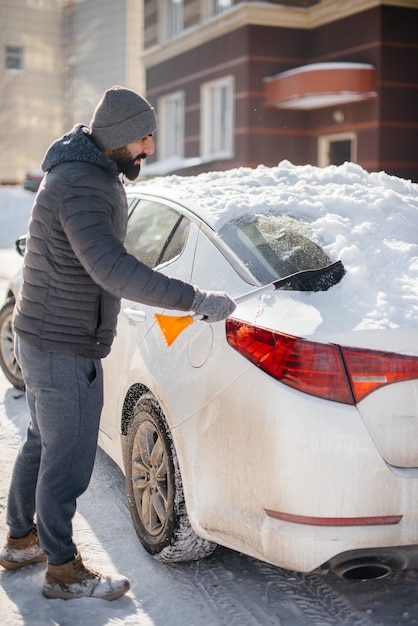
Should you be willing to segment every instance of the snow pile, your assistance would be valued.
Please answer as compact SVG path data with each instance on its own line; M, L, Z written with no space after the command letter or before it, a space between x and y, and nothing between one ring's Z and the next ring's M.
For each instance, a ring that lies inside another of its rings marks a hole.
M139 183L140 187L148 188L160 185L169 188L194 206L198 204L204 209L205 218L214 228L219 228L227 221L244 213L264 213L279 206L284 212L309 224L314 238L333 260L341 259L347 271L342 285L333 290L330 306L334 307L341 329L379 329L418 326L418 185L383 173L368 173L358 165L352 163L324 168L309 166L295 166L284 160L276 167L270 168L260 165L256 169L240 168L224 172L211 172L192 177L168 176Z
M169 176L156 178L138 183L141 188L160 186L168 188L185 198L205 208L206 218L211 225L218 229L227 221L245 212L265 212L274 207L280 206L291 215L311 222L324 217L329 213L353 218L355 209L361 209L362 214L358 216L359 221L372 220L380 216L378 211L393 213L403 206L418 210L418 185L383 173L368 173L358 165L352 163L324 168L320 168L310 165L296 166L287 161L282 161L278 166L271 168L261 165L254 169L245 167L224 171L203 173L193 177Z

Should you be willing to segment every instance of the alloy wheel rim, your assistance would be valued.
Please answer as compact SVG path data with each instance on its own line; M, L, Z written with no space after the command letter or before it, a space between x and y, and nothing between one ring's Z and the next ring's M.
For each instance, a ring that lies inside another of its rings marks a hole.
M134 441L132 455L132 482L135 501L137 510L145 530L154 537L159 535L166 525L168 513L168 492L169 470L167 452L159 431L151 421L146 420L139 425Z

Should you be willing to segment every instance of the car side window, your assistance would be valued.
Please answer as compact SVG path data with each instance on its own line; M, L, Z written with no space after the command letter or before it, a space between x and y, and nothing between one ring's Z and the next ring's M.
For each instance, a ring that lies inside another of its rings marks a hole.
M171 261L181 253L186 241L190 223L186 218L173 209L158 202L143 200L135 206L129 218L125 245L128 251L145 264L154 268Z

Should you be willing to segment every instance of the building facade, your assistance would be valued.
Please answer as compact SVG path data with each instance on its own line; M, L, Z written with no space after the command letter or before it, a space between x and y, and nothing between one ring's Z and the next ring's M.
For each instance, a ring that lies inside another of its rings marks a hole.
M0 0L0 184L15 184L23 181L27 170L39 168L48 145L78 122L89 123L95 105L105 89L119 83L144 93L144 72L141 58L142 42L143 0L47 0Z
M351 160L371 171L381 170L418 182L418 77L417 0L263 0L0 0L0 184L21 183L27 170L39 167L48 145L77 122L89 123L94 106L105 89L119 83L145 94L157 110L156 153L148 159L142 173L151 176L169 173L188 174L240 166L274 165L285 158L296 164L329 165Z
M379 170L418 181L417 145L418 141L418 37L417 33L418 5L417 0L307 0L257 2L234 0L144 0L144 58L148 99L156 106L159 120L156 153L145 170L148 174L178 173L183 174L239 166L274 165L285 158L296 164L329 165L351 160L371 171Z
M27 169L39 167L39 160L43 149L47 147L49 140L61 133L63 126L64 107L63 102L61 22L61 8L59 0L45 0L41 2L21 0L1 0L0 7L0 184L15 183L22 180ZM38 7L42 3L42 12Z

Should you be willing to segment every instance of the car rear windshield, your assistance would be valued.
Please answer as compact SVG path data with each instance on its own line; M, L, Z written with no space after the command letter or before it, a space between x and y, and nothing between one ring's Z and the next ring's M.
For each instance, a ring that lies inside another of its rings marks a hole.
M310 232L307 226L298 220L289 216L281 214L260 214L256 215L247 215L226 224L219 232L219 236L233 251L256 279L263 284L302 270L321 268L331 263L329 256L310 237Z

